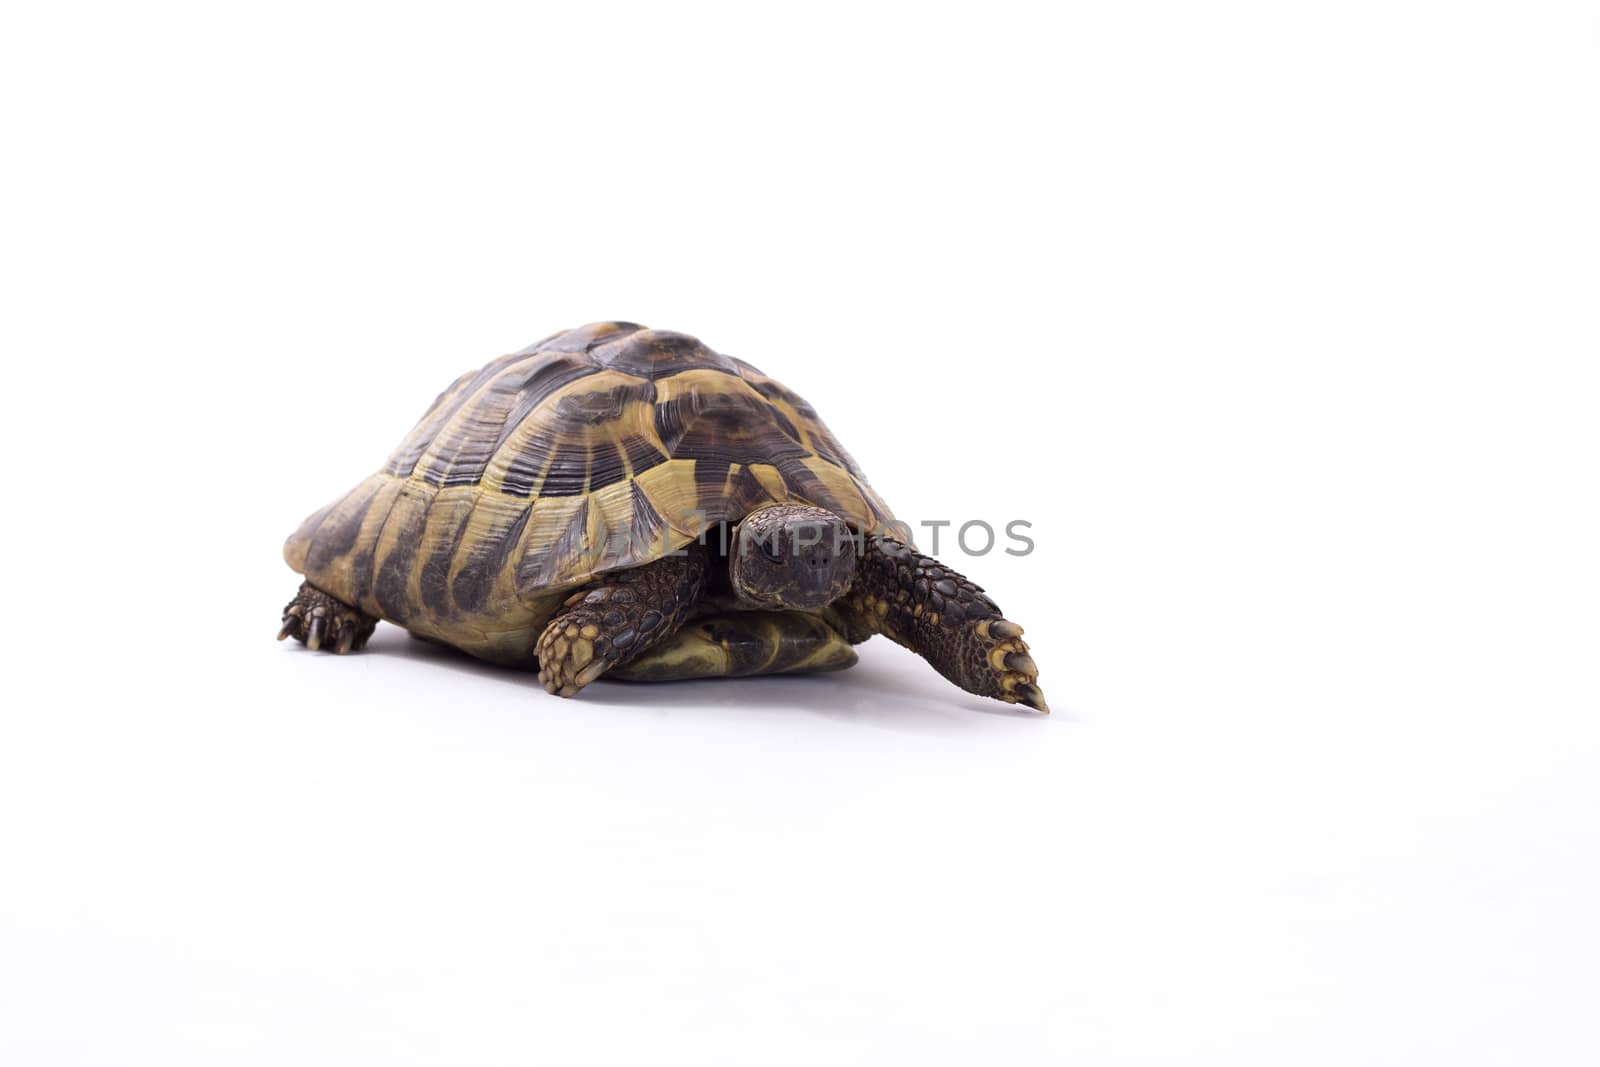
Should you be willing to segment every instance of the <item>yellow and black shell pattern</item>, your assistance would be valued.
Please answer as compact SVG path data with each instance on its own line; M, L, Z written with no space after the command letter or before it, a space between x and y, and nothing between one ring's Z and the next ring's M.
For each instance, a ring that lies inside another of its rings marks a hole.
M461 376L439 396L380 471L306 520L284 545L285 560L316 587L375 616L495 662L530 665L540 629L571 589L603 573L649 563L771 502L798 502L826 508L863 533L893 532L891 513L809 403L747 363L716 353L691 336L609 321L565 331Z

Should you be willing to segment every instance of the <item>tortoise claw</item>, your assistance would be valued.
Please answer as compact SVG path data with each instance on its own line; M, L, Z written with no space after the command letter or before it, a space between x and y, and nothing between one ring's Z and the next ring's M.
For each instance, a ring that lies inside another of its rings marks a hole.
M1038 669L1028 652L1015 652L1005 655L1004 662L1006 669L1030 676L1037 676Z
M1029 683L1021 683L1013 691L1017 697L1017 702L1045 714L1050 714L1050 709L1044 698L1042 692L1036 685Z
M314 651L319 649L326 634L327 624L326 609L319 607L313 610L311 620L307 631L306 644L307 648Z

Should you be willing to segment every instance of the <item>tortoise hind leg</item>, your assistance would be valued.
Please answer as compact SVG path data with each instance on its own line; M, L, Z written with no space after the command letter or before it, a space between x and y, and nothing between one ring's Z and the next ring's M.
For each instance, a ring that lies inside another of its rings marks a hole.
M833 671L855 665L858 657L845 639L817 615L798 611L730 611L702 617L683 627L672 637L608 676L628 681L667 681L720 677L746 677L752 675Z
M324 648L340 654L364 647L376 627L376 619L316 588L308 582L303 582L295 598L284 609L281 628L277 636L279 641L291 636L313 651Z

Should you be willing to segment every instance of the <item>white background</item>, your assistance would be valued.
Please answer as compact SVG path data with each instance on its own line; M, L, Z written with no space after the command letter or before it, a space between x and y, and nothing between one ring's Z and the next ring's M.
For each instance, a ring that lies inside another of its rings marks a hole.
M649 6L18 4L1 26L7 589L0 757L0 1060L13 1064L1593 1064L1600 1055L1600 563L1596 479L1600 354L1600 18L1591 4ZM382 629L365 655L335 659L270 639L296 582L278 548L300 519L369 473L452 376L563 327L614 316L687 331L778 376L813 402L904 519L1030 519L1039 549L1027 559L943 552L1026 626L1055 715L1022 715L956 691L909 653L879 641L840 676L635 688L600 684L573 702Z

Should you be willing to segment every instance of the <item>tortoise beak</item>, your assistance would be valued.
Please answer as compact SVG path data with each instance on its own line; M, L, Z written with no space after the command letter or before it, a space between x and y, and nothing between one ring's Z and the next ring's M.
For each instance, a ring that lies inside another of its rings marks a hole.
M787 606L799 610L818 610L832 602L843 591L835 588L827 572L811 572L800 578L782 598Z

